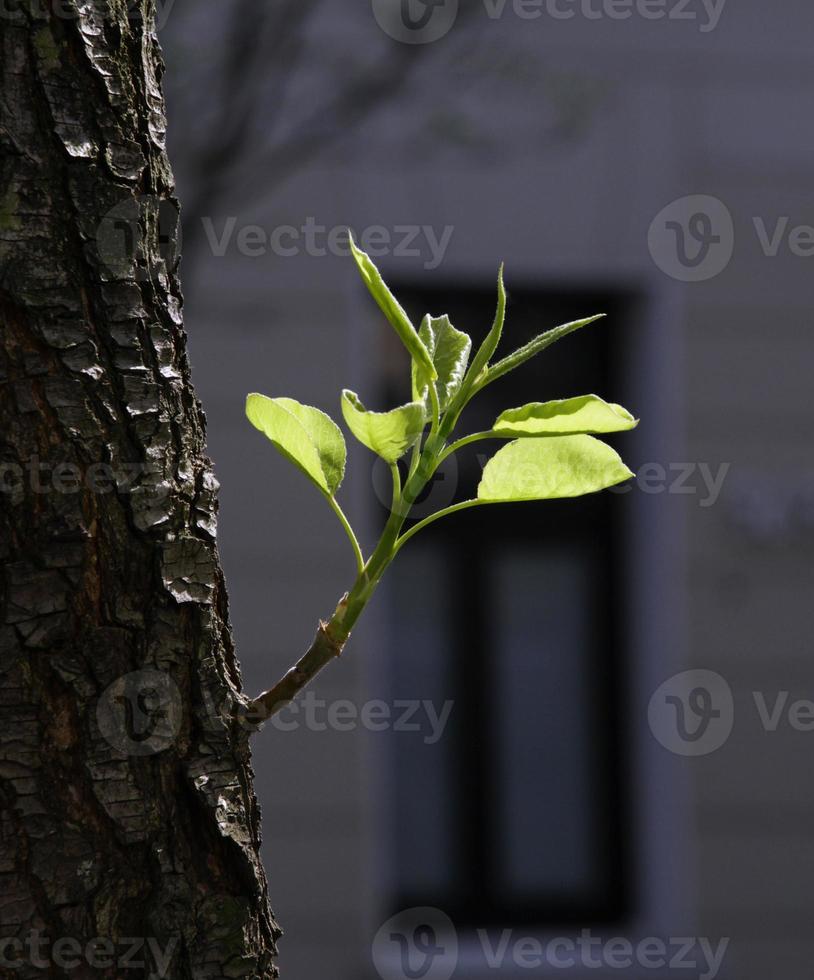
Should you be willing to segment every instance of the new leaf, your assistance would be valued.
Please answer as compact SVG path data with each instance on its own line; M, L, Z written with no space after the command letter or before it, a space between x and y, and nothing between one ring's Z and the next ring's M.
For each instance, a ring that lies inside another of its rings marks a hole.
M488 366L489 362L499 343L502 335L505 319L507 298L503 278L503 265L501 264L498 275L497 288L498 297L496 311L492 326L477 351L464 381L462 394L464 399L482 377Z
M415 362L422 366L431 379L436 379L436 373L431 356L406 313L388 288L377 268L368 255L357 247L351 237L350 242L351 251L363 280L369 291L397 333Z
M329 416L317 409L288 398L270 398L261 394L253 393L247 396L246 414L250 422L268 437L274 446L328 496L333 497L341 484L344 474L346 459L346 446L342 432Z
M493 381L519 366L557 341L571 333L602 318L605 314L599 314L588 318L560 325L538 336L528 343L490 367L477 387L480 388Z
M505 502L576 497L595 492L620 483L634 475L610 446L588 435L572 435L541 439L519 439L502 448L485 466L477 494L478 501Z
M427 315L422 322L419 334L433 361L437 375L435 383L440 409L444 411L461 386L466 371L472 344L471 338L465 333L454 328L447 315L436 317ZM425 400L427 384L432 383L421 366L413 362L412 378L413 382L413 399L418 400Z
M367 410L355 393L346 389L342 393L341 404L343 415L348 426L356 438L364 445L389 463L395 463L416 441L424 430L426 419L424 402L413 402L384 413L380 413Z
M505 437L513 437L591 433L608 433L627 430L635 428L639 421L620 405L609 403L595 395L586 395L568 399L528 404L522 407L506 410L498 418L493 427L494 434Z

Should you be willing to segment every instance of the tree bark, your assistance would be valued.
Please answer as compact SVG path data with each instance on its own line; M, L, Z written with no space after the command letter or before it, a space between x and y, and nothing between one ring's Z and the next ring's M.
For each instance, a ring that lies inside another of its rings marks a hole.
M5 0L0 15L0 395L0 712L0 974L18 977L271 977L278 929L268 905L267 886L259 856L260 815L252 784L247 729L237 721L245 701L229 628L227 598L215 543L216 483L204 451L204 417L190 382L177 274L178 212L166 151L161 59L151 0L137 7L113 0Z

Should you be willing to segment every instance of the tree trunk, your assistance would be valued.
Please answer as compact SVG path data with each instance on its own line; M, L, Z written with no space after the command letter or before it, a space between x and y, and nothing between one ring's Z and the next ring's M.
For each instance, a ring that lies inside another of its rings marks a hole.
M227 598L215 543L216 482L204 453L204 417L190 382L176 269L178 213L165 146L162 63L150 0L129 11L124 0L4 0L0 20L0 417L0 549L4 565L0 596L0 976L272 977L276 937L259 850L259 810L253 790L246 730L236 720L244 700L228 622Z

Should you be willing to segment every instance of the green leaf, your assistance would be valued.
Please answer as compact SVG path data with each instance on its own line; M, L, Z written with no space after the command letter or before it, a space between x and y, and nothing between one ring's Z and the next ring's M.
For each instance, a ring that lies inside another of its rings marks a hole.
M421 402L413 402L384 413L379 413L367 410L354 392L345 389L342 393L341 406L346 423L356 438L364 445L389 463L395 463L416 441L423 431L426 422L425 405Z
M419 335L431 356L437 373L436 387L441 411L443 411L460 388L464 377L472 345L471 338L465 333L453 327L447 315L436 317L427 315L422 322ZM413 399L418 400L425 400L427 386L430 382L425 371L413 361Z
M343 479L346 459L346 447L342 432L329 416L317 409L288 398L270 398L261 394L253 393L247 396L246 415L250 422L268 437L278 450L305 473L329 497L335 494Z
M568 399L528 404L522 407L506 410L497 419L493 427L495 434L505 437L513 437L586 433L607 433L633 429L639 421L620 405L609 403L594 395L585 395Z
M350 248L363 280L371 294L397 333L415 362L421 365L432 380L436 379L436 371L431 357L424 343L419 336L406 313L388 288L375 265L367 254L359 249L350 236Z
M483 501L504 502L575 497L601 490L624 481L634 475L610 446L588 435L572 435L541 439L519 439L502 448L485 466L477 494L478 499Z
M500 341L505 320L506 302L506 293L503 278L503 264L499 269L497 286L498 296L496 312L491 329L477 351L464 383L464 388L467 392L477 382L478 378L486 368Z
M575 321L558 326L538 336L518 350L494 364L488 371L478 387L481 388L519 366L563 337L604 317L604 313L581 320Z

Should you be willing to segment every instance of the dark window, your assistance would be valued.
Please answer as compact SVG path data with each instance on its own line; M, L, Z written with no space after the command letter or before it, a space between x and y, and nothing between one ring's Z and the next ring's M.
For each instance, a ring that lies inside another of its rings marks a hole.
M391 749L395 869L391 899L394 909L427 905L444 908L459 925L605 923L624 919L631 905L626 781L621 740L624 681L624 558L619 526L625 497L604 493L576 500L476 508L436 523L408 544L393 568L387 594L392 624L391 695L394 699L430 699L438 709L447 699L455 703L442 739L428 745L427 731L394 733ZM460 434L488 429L501 408L591 392L624 402L623 326L629 305L625 297L592 291L573 293L517 288L512 292L501 351L506 354L546 328L596 312L608 312L609 319L557 344L532 362L486 389L461 419ZM449 313L455 325L480 339L491 322L495 299L493 290L459 289L419 292L401 287L397 294L417 321L424 312ZM474 494L484 460L503 444L498 441L467 446L427 492L424 513ZM401 389L389 392L391 404L404 399Z

